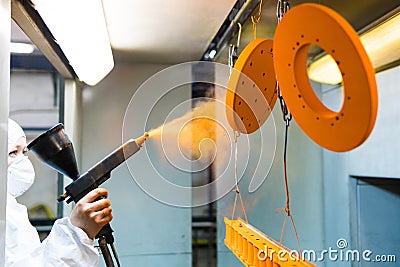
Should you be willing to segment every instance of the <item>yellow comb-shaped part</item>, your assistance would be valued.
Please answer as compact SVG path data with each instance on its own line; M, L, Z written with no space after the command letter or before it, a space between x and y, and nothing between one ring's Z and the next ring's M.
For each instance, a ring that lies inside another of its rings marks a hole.
M250 267L289 267L298 266L296 267L307 266L317 266L309 262L301 259L301 256L275 241L254 227L248 224L241 219L231 220L224 218L226 229L226 234L224 242L227 247L232 251L245 266Z

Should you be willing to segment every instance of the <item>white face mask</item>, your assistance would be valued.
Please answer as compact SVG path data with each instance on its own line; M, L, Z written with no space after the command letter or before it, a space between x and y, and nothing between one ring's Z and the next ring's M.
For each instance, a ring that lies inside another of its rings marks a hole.
M7 189L9 194L15 197L21 196L25 192L30 188L34 181L35 175L34 169L32 164L26 155L19 155L15 160L8 168L8 176Z

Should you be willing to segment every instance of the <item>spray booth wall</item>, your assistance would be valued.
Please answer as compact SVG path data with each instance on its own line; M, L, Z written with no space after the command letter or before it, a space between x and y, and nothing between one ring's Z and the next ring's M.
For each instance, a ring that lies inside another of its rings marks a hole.
M400 124L398 124L400 113L398 102L400 95L399 87L400 81L400 66L392 69L376 74L378 90L378 112L375 126L367 141L357 148L347 153L335 153L325 150L323 154L324 182L324 212L326 249L330 246L334 247L339 238L345 238L348 243L347 249L356 249L361 252L369 250L373 252L371 258L382 255L389 256L394 255L398 262L400 255L400 229L397 225L400 221L400 167L398 163L400 148ZM323 100L330 105L338 107L342 98L341 87L335 88L323 87ZM352 265L348 262L341 262L342 266L376 266L376 262L359 261ZM380 262L379 266L395 266L394 262ZM326 266L339 266L333 261L328 261Z
M162 154L156 147L156 140L149 138L143 148L129 160L130 172L125 164L114 170L110 179L103 186L109 190L109 196L113 209L114 219L111 224L115 232L116 246L122 266L191 266L191 209L175 207L163 203L145 193L134 180L132 176L143 178L157 190L164 190L157 183L159 177L151 172L152 166L147 165L147 157L151 154L154 164L163 167L164 161ZM117 147L122 144L122 131L124 115L130 101L135 92L143 82L154 74L169 66L161 65L117 65L107 78L94 87L83 89L82 169L86 170ZM144 132L146 127L156 127L162 124L165 114L169 113L172 108L186 100L191 98L191 90L189 86L171 92L162 98L148 119L146 112L154 103L143 100L132 108L133 114L128 118L134 126L127 130L132 136L124 136L124 140L141 136ZM167 173L183 185L191 186L191 174L172 170L167 167L162 170ZM161 97L161 83L145 93L149 96ZM186 195L181 197L191 200L191 195ZM185 110L189 110L191 106L187 105ZM191 74L187 73L189 80Z
M9 117L13 119L17 122L24 128L28 143L39 135L45 130L59 122L59 107L58 92L54 85L54 77L52 73L48 72L38 72L32 71L12 70L10 76L10 104ZM53 216L57 216L57 203L56 199L57 193L57 181L58 177L57 172L49 168L40 162L40 160L31 153L27 153L34 167L36 176L35 182L28 191L18 198L19 202L27 206L31 219L45 219Z

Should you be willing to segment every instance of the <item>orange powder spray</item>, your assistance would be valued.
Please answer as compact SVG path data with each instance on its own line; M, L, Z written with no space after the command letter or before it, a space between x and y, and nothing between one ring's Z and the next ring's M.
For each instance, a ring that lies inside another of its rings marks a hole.
M149 131L149 136L152 138L156 137L161 138L175 138L181 152L187 159L191 160L212 161L216 155L216 136L221 134L224 129L215 119L216 105L216 101L209 101L207 102L203 102L181 117L175 119Z

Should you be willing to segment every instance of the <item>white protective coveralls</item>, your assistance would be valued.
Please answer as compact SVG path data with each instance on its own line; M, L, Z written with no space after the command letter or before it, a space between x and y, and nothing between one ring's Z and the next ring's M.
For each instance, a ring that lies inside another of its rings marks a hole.
M26 207L18 203L16 198L25 192L33 182L34 178L34 174L33 167L29 160L26 156L22 155L17 157L13 163L8 167L7 203L6 208L6 239L5 266L10 267L21 267L32 266L36 267L51 266L98 266L99 254L97 250L93 245L93 240L89 238L85 232L81 229L72 225L69 218L63 218L56 221L48 237L41 243L36 229L31 225L29 221ZM20 137L25 135L22 129L16 122L9 120L8 154Z

